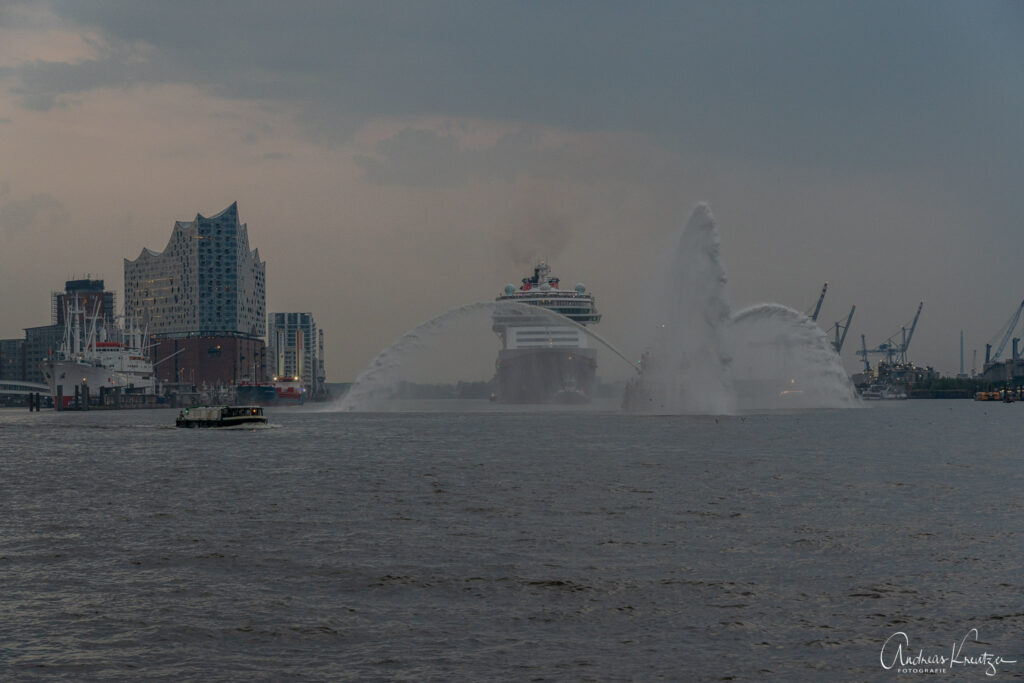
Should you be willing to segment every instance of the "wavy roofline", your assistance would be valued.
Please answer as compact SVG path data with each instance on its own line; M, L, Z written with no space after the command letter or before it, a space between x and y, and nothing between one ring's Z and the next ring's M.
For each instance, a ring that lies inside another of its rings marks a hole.
M233 211L241 229L244 230L247 238L247 225L238 220L237 209L237 200L232 202L229 206L217 213L209 217L205 217L201 213L197 213L195 218L191 221L185 221L175 220L171 235L163 250L159 251L144 247L137 258L133 259L124 258L125 264L132 264L137 263L144 259L157 258L162 256L167 250L179 231L194 229L200 220L204 221L217 219ZM258 250L249 250L257 254L257 262L258 260Z

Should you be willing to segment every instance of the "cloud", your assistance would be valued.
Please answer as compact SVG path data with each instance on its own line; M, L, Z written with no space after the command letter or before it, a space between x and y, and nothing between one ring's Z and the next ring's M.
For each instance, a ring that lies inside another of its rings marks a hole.
M1010 3L969 9L955 2L913 6L869 1L844 5L787 4L751 2L622 5L617 3L474 3L452 0L426 4L318 4L311 12L273 3L224 2L213 3L67 3L52 6L59 19L103 37L96 59L77 62L30 62L15 67L16 91L26 108L48 109L87 89L185 82L227 98L289 102L311 136L326 140L347 139L360 124L374 117L435 116L497 120L581 130L623 131L648 135L675 149L760 158L798 159L807 164L926 165L978 148L1010 159L1014 141L993 140L984 121L998 120L1003 130L1023 112L1024 84L1012 66L1024 60L1024 46L1008 27L1021 26L1024 11ZM377 169L385 176L396 169Z
M444 133L432 129L407 127L392 136L377 143L374 156L357 155L354 160L364 171L368 180L373 183L430 187L464 184L470 180L482 182L497 179L508 180L538 162L540 136L523 130L504 135L492 145L484 147L464 146L456 135Z
M0 230L5 236L10 237L36 229L43 229L67 223L69 214L62 202L47 193L36 194L20 200L9 199L10 189L8 183L0 183Z
M507 255L515 267L525 272L540 260L556 261L570 243L573 235L572 221L564 209L552 202L540 200L536 197L514 211L508 225L498 235L499 253Z
M143 83L153 84L177 80L156 60L151 60L147 48L140 46L115 44L111 46L94 45L100 54L97 58L77 60L73 62L36 60L24 62L15 67L6 67L0 72L0 76L16 76L17 83L8 90L18 97L26 109L37 111L46 111L56 106L66 105L72 96L98 89L114 87L128 89Z

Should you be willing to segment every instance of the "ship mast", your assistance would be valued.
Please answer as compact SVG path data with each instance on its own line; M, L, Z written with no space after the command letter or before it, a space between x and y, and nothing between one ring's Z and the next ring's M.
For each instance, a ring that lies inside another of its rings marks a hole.
M81 351L81 327L80 314L83 312L79 305L78 296L76 295L74 301L74 307L72 311L71 325L72 325L71 333L72 339L72 357L77 359Z

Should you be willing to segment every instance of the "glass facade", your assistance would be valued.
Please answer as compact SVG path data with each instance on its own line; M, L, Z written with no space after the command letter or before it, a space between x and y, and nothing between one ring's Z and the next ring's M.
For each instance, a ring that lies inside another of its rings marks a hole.
M269 370L274 377L299 377L302 384L315 396L325 391L324 342L323 331L318 329L313 314L306 312L276 312L270 314L268 320Z
M124 261L126 315L153 334L162 335L237 333L261 338L265 328L265 262L260 260L258 250L250 250L246 225L239 221L237 204L233 204L225 210L209 218L199 215L191 222L177 221L165 251L158 253L145 248L135 261Z

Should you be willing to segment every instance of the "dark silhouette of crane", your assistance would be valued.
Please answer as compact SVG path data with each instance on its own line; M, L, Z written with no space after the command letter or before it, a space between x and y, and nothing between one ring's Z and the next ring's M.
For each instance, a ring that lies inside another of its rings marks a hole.
M834 323L831 329L834 329L835 339L832 344L837 353L841 353L842 348L856 307L853 305L844 325L840 320ZM825 282L816 303L807 315L813 321L817 322L828 287L829 283Z
M887 361L890 365L907 363L907 352L913 337L923 306L923 301L921 301L910 325L901 327L901 331L888 337L885 342L872 349L867 348L864 335L862 335L862 349L857 351L857 355L862 355L865 366L865 371L870 371L869 354L881 354L887 356ZM898 343L896 339L897 335L901 335L901 339Z
M853 305L846 320L845 325L839 321L834 323L834 330L835 338L833 342L833 346L837 353L841 353L856 307L857 306Z
M994 354L990 354L992 346L991 342L986 345L986 363L998 361L1017 326L1018 323L1024 310L1024 300L1020 305L1004 326L995 334L997 338L1002 332L1002 338Z
M828 282L825 282L820 294L819 298L816 304L813 309L813 312L809 314L809 318L813 321L817 321L828 287Z

